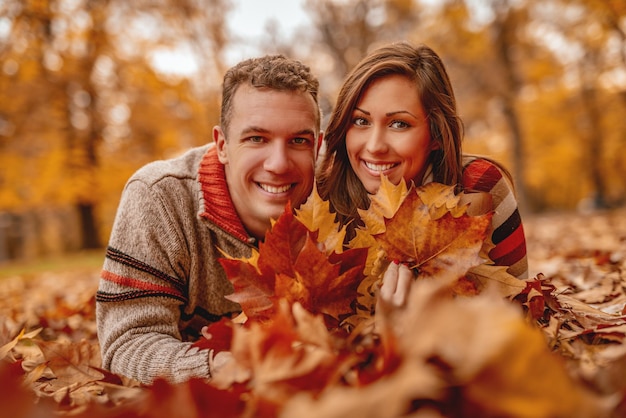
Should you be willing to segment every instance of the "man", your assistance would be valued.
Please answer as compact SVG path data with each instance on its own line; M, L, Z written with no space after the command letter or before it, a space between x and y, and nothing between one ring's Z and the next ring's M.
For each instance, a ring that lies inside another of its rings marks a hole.
M224 77L220 125L213 128L213 144L193 149L177 159L154 162L142 168L130 178L124 190L115 220L96 298L98 331L104 368L148 384L159 376L176 383L193 377L210 378L214 363L211 351L192 348L192 341L198 337L203 326L240 311L240 306L224 298L234 290L218 261L223 251L233 257L248 257L270 227L270 218L277 219L289 201L295 208L305 201L312 189L315 155L321 138L317 80L302 63L277 55L243 61L229 70Z

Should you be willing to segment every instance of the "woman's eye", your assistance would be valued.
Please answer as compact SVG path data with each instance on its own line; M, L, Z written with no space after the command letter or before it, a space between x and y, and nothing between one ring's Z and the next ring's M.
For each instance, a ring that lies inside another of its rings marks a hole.
M306 144L310 141L306 138L297 137L299 138L294 138L293 141L296 144L301 145Z
M366 126L368 123L366 119L361 117L357 117L353 119L353 124L357 126Z
M394 121L389 125L393 128L398 129L402 129L406 128L410 126L409 124L403 121Z

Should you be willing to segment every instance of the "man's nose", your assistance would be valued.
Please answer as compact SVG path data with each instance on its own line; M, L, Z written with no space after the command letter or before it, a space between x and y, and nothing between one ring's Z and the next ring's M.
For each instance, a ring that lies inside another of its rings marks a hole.
M276 141L273 146L268 148L268 155L266 155L264 166L265 170L276 173L282 173L286 172L289 168L289 160L288 149L286 145L280 141Z

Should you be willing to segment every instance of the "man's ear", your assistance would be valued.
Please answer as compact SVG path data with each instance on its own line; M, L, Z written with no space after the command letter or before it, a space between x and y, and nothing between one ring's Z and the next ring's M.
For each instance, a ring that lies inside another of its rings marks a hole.
M316 157L319 156L320 150L322 146L323 143L324 133L323 131L320 131L317 141L316 150Z
M212 131L213 139L216 144L218 159L223 164L228 164L228 156L226 144L226 139L222 129L220 126L214 126Z

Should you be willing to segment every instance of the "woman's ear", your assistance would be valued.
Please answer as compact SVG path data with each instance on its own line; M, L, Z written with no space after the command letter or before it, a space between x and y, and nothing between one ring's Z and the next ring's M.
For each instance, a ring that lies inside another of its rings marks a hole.
M223 164L228 164L228 154L226 144L226 139L222 129L220 126L214 126L212 133L213 139L216 144L218 159Z
M442 145L439 141L431 139L429 146L431 152L432 151L442 149Z

